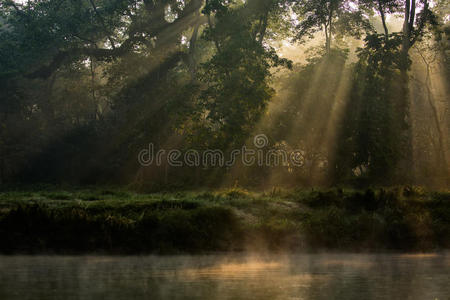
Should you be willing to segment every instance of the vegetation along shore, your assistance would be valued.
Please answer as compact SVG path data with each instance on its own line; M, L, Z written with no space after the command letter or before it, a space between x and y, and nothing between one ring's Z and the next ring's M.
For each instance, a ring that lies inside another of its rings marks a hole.
M0 251L7 254L20 253L143 253L202 253L216 251L317 251L325 250L342 251L433 251L450 248L450 191L433 192L416 187L376 188L363 190L341 189L310 189L284 190L275 188L265 192L253 192L242 189L140 193L125 189L91 188L34 188L7 189L0 192Z

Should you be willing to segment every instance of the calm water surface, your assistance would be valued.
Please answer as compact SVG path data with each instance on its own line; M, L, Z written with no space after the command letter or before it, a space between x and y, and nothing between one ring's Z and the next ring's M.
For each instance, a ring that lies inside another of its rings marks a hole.
M196 256L0 256L0 299L152 299L325 299L421 299L450 299L450 253L429 255L411 255L389 254L378 255L354 254L311 254L255 256L241 254Z

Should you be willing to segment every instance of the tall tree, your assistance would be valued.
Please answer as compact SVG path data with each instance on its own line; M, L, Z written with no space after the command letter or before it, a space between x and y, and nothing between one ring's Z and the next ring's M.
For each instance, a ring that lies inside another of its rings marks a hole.
M293 10L299 18L299 22L296 26L296 31L294 41L302 41L305 37L312 38L316 32L322 31L325 36L325 45L326 53L330 53L334 35L338 34L347 35L360 36L362 32L371 31L371 25L361 12L351 5L350 1L342 0L313 0L301 1L293 0Z
M359 4L361 8L375 11L379 14L382 24L384 32L385 39L389 39L389 30L387 24L387 19L386 19L389 14L394 14L400 12L402 5L402 0L359 0Z

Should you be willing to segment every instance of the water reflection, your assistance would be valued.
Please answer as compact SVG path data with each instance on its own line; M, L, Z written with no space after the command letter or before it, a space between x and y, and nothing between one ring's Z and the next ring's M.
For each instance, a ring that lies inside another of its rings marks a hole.
M0 256L0 299L258 299L449 299L450 291L448 284L450 260L449 253L429 255L409 255L387 254L383 255L327 254L311 254L262 256L232 255L182 256Z

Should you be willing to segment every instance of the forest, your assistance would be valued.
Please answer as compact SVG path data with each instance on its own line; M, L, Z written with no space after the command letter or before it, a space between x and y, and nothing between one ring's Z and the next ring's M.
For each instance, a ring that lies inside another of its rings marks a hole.
M95 253L134 254L201 253L211 251L315 251L321 248L348 251L431 251L449 248L450 213L450 6L447 0L110 0L1 0L0 5L0 253Z
M259 300L288 299L321 300L450 299L450 0L0 0L0 300L90 299L255 299Z
M120 185L146 191L236 186L260 189L279 187L349 186L354 187L409 185L425 186L433 189L448 188L450 183L450 100L449 96L450 56L449 1L374 0L235 0L47 0L25 1L2 0L0 5L0 182L4 185L47 183L77 185ZM198 151L223 151L226 157L234 149L251 148L258 135L266 138L259 149L273 154L271 163L246 165L238 157L233 165L177 166L163 158L159 165L143 165L138 158L140 152L151 144L154 149L176 149L181 153L194 149ZM295 150L295 164L277 155Z

